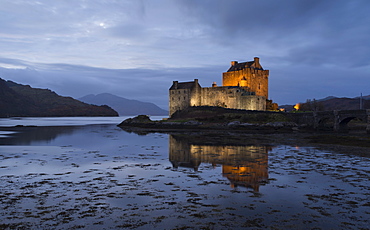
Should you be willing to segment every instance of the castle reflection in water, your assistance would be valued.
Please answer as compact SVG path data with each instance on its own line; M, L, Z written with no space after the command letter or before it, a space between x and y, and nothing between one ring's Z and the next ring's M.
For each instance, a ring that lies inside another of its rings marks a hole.
M222 145L213 142L205 144L195 138L187 137L183 135L169 135L169 159L174 168L182 167L193 168L196 172L201 163L209 163L216 167L216 165L222 165L222 172L223 176L227 177L230 182L232 187L241 186L251 188L258 193L259 189L259 186L266 183L268 180L268 153L273 148L269 146L237 145L222 144Z

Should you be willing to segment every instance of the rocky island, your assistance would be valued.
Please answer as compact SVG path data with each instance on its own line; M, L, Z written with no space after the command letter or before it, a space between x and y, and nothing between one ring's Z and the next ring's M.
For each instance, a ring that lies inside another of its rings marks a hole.
M282 131L289 131L308 130L312 128L304 124L299 125L290 119L285 113L261 111L249 111L234 109L229 109L217 107L200 106L202 107L190 107L184 110L178 111L171 116L170 118L159 121L153 121L146 115L141 115L127 119L118 125L120 127L131 127L157 129L163 130L166 129L198 129L202 130L206 129L219 130L226 130L261 131L273 131L277 130Z

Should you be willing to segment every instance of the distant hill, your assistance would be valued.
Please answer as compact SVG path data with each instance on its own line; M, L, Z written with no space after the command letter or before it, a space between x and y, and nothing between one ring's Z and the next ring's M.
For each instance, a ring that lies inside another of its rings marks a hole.
M337 98L338 97L333 96L329 96L327 97L326 97L322 99L318 99L317 101L325 101Z
M132 100L117 96L112 94L106 93L95 95L91 94L80 98L78 100L91 104L100 105L104 104L108 105L114 109L122 116L141 115L141 114L146 115L168 115L168 111L162 109L156 105L152 103L144 102L136 100Z
M48 89L31 88L31 86L19 84L11 81L6 81L0 78L0 117L13 117L17 116L24 117L42 117L57 116L55 117L64 116L118 116L118 113L108 106L99 106L87 104L69 97L63 97Z
M311 101L311 103L316 103L318 110L322 111L343 110L355 110L360 109L360 99L359 97L351 98L344 98L346 97L341 98L330 96L325 98L316 100L316 102ZM363 96L363 109L370 109L370 95L366 96ZM294 105L283 105L279 107L281 108L285 108L287 112L292 110ZM306 107L310 107L307 103L307 102L303 103L301 103L301 107L305 110L311 110Z
M333 98L331 99L319 102L323 105L322 106L324 111L339 110L355 110L360 109L360 98ZM363 97L363 109L370 109L370 101Z
M370 100L370 95L366 95L368 96L362 96L363 99L366 100ZM361 97L356 97L355 97L357 99Z

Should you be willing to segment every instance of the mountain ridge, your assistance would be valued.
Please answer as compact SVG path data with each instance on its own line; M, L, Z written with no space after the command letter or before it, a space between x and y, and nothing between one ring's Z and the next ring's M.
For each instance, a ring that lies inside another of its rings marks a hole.
M53 116L57 117L74 116L118 116L118 113L108 106L107 105L99 106L86 104L71 97L63 97L48 89L33 88L28 85L24 85L11 81L7 81L1 78L0 79L0 117L49 117Z
M148 102L144 102L137 100L124 98L119 96L108 93L102 93L97 95L93 94L89 94L85 96L77 99L83 102L98 105L105 104L111 107L118 112L120 116L141 115L141 114L150 115L168 115L168 111L162 109L153 103Z
M360 109L360 97L356 97L352 98L342 97L329 96L321 99L308 100L304 103L299 103L301 108L300 110L312 110L308 107L316 106L319 111L345 110L355 110ZM362 97L362 109L370 109L370 95L367 95ZM290 105L286 104L288 105L283 105L279 106L279 108L283 108L287 111L289 111L293 110L294 105ZM312 104L312 106L309 105Z

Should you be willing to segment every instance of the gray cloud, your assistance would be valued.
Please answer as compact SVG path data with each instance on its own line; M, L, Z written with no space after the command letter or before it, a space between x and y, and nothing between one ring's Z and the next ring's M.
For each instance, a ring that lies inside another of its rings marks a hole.
M340 96L355 96L362 92L367 95L368 76L370 65L370 17L368 13L370 2L366 0L299 0L266 0L262 1L242 0L154 0L129 1L71 0L59 1L37 0L23 0L2 1L0 15L0 48L2 52L0 58L0 77L42 88L49 88L61 94L79 97L85 94L107 92L129 98L155 102L163 107L167 107L167 90L173 80L191 80L198 77L202 85L209 86L213 80L221 83L221 74L228 69L230 60L250 61L255 56L259 56L264 67L270 70L270 97L279 103L295 103L310 98L319 98L331 95Z
M235 0L227 1L220 0L210 1L193 1L185 0L181 2L189 14L198 19L197 22L208 25L209 31L221 43L240 48L244 44L248 44L251 49L255 50L252 46L264 46L272 51L279 52L292 63L303 62L314 65L322 63L321 60L331 64L345 61L354 66L368 65L369 54L370 48L367 44L370 38L370 32L368 10L370 6L370 1L345 1L341 0L317 1L308 0L298 1L293 0L277 1L239 1ZM268 52L261 49L256 49L260 52Z
M154 103L166 109L168 105L167 98L167 92L171 85L173 80L186 81L190 81L196 78L202 77L201 84L205 86L211 86L212 82L218 79L221 81L221 76L219 67L203 68L168 68L159 70L147 69L108 69L65 64L34 64L33 66L14 60L0 59L0 62L5 62L13 66L24 67L19 69L9 68L0 68L0 77L7 80L11 80L23 84L28 84L34 87L50 89L63 96L70 96L77 98L90 94L96 94L108 92L130 99L135 99Z

